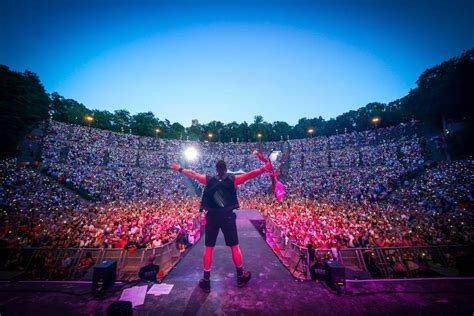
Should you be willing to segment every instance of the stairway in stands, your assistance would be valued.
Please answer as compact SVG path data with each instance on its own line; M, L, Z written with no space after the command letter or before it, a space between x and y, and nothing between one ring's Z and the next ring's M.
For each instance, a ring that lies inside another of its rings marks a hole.
M46 128L45 123L41 123L36 127L21 140L17 148L17 158L19 162L27 162L30 166L36 161L40 161L42 153L42 144L41 140L45 133Z
M39 175L43 176L60 185L65 190L72 193L85 202L89 202L91 199L90 195L85 191L81 191L71 185L67 185L63 182L58 181L58 178L46 173L44 170L45 166L41 164L42 159L43 141L40 140L47 135L48 121L42 122L23 138L18 145L16 158L19 163L27 163L28 166ZM64 163L66 160L69 149L66 145L61 151L60 156L60 161ZM35 166L35 162L39 162L39 164Z
M188 177L184 176L182 178L185 185L187 189L188 195L194 197L200 196L200 189L196 181ZM186 167L186 162L184 159L180 159L179 161L180 165L184 168Z
M436 161L434 162L442 161L446 161L448 157L447 157L446 153L442 148L438 148L436 141L432 140L436 137L441 135L441 130L431 125L423 124L421 131L421 135L426 141L424 155L425 161Z

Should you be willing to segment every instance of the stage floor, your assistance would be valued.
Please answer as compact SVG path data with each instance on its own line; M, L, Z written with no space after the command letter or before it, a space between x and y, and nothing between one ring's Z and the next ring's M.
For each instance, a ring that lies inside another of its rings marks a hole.
M238 224L240 243L244 258L244 269L252 271L252 279L246 288L239 289L236 285L235 269L231 260L230 251L225 245L221 233L215 250L211 278L212 290L210 294L202 293L197 284L202 275L202 256L204 245L204 238L199 241L168 275L163 282L175 285L170 294L158 296L146 295L145 304L134 308L134 315L233 315L237 314L272 315L379 315L383 314L396 315L402 314L409 315L472 315L474 311L474 279L412 280L362 281L348 282L348 288L354 295L336 296L324 286L315 282L296 282L281 263L250 221L261 219L260 213L252 210L239 210L238 215ZM78 293L85 293L90 290L90 283L30 283L22 282L14 284L0 282L0 315L104 315L108 305L120 297L120 291L107 294L103 300L93 300L90 295L76 296L58 293L42 293L31 291L37 288L54 291L74 291Z

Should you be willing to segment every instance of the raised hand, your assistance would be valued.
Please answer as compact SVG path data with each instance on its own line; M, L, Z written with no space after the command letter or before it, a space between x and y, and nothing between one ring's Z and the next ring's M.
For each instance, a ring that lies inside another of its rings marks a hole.
M172 163L171 168L174 170L178 171L181 167L180 165L176 163Z

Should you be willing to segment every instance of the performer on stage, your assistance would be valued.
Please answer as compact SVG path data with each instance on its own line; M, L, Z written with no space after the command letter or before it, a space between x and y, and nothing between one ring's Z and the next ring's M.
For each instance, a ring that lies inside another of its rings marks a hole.
M213 251L220 228L224 235L226 245L230 247L232 254L232 258L236 267L237 275L237 283L238 287L243 287L248 283L251 277L251 273L247 271L243 272L241 249L240 251L236 223L236 214L232 211L239 208L239 204L236 191L237 186L270 170L271 166L268 162L264 167L239 175L228 174L226 164L223 160L219 160L216 164L217 176L204 175L188 169L183 169L180 165L173 163L172 168L187 176L195 179L205 185L200 208L206 210L205 245L205 249L203 261L204 269L204 276L199 282L200 287L205 293L210 293L210 275Z

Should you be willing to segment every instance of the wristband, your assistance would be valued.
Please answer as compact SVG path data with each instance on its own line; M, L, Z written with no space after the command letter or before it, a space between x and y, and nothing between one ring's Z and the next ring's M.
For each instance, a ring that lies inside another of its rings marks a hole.
M178 170L181 174L184 169L181 167L178 169Z

